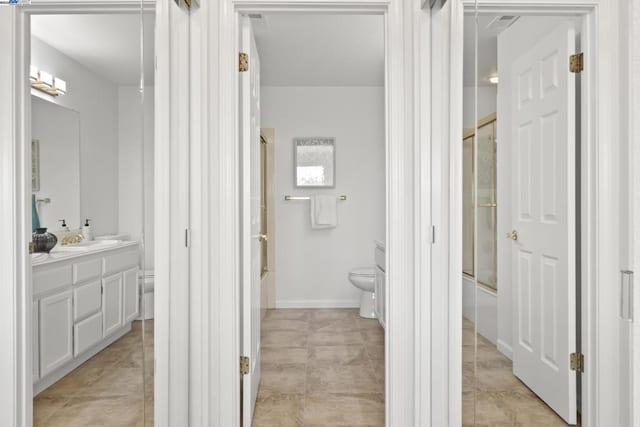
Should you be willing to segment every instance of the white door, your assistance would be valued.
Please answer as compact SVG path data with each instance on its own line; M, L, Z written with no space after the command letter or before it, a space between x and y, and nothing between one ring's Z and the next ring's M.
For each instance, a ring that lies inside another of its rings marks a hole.
M249 357L249 373L243 377L243 425L247 427L251 424L260 378L260 308L261 296L260 292L261 260L261 237L260 180L261 172L260 149L260 63L249 17L244 17L242 23L241 52L248 54L249 70L240 73L240 92L241 114L240 130L242 149L242 302L242 320L243 334L241 355Z
M40 343L40 378L44 377L73 358L73 331L72 295L71 289L42 299L40 301L40 316L39 321Z
M575 78L568 68L568 57L575 52L576 38L573 26L568 22L560 25L531 48L527 50L512 64L511 109L513 117L511 126L513 194L512 225L518 236L512 246L512 274L514 289L514 321L513 373L570 424L575 424L577 415L576 388L576 373L570 370L570 353L576 352L576 278L575 109Z
M103 293L102 297L103 329L103 337L106 337L121 327L123 323L122 299L122 292L123 276L121 272L117 274L103 279L102 283Z

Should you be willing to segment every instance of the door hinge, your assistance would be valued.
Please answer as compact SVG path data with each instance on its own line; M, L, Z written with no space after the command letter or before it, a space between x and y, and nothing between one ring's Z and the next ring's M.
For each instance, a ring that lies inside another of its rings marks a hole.
M584 67L584 62L583 53L576 53L578 54L571 55L569 59L569 67L571 72L574 73L579 73L583 71Z
M571 353L570 356L570 367L572 371L576 371L582 373L584 372L584 355L581 353Z
M250 371L250 361L249 357L245 356L240 356L240 373L243 375L248 375Z
M185 229L185 246L186 248L190 248L191 246L191 230L189 229Z
M247 53L240 52L239 55L239 70L240 72L244 72L248 71L249 67L249 58Z
M436 240L436 229L435 225L432 225L431 228L431 243L434 244L435 244Z

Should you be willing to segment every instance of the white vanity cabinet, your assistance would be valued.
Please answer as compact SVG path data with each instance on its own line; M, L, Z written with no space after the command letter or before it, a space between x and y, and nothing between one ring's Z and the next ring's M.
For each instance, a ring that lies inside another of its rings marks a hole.
M385 247L383 243L376 241L375 243L374 258L376 266L375 271L375 280L374 284L375 298L375 302L374 311L382 327L385 328L386 324L386 310L385 306L386 296L386 279L385 274L386 268L385 257Z
M126 333L131 329L131 323L139 314L139 292L138 277L139 247L136 242L123 242L111 247L84 253L70 253L50 255L46 260L33 265L33 357L34 395L47 388Z

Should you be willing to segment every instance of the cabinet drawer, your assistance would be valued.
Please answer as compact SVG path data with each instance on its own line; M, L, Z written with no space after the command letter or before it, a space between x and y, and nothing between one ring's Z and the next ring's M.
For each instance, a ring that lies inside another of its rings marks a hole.
M100 312L78 323L74 327L74 357L78 357L77 356L102 340L102 313Z
M133 251L129 251L113 255L107 256L103 259L103 275L109 275L129 269L138 265L138 251L137 250Z
M86 261L74 264L73 267L73 284L77 284L83 282L100 278L102 272L101 265L101 259L94 259L92 260Z
M77 321L101 309L101 293L102 285L100 280L75 288L74 291L74 320Z
M385 264L385 251L380 248L376 246L375 248L374 257L375 263L382 271L386 271Z
M34 295L43 293L63 287L71 286L72 282L72 274L71 265L67 265L59 267L39 269L34 271L33 276L33 291Z

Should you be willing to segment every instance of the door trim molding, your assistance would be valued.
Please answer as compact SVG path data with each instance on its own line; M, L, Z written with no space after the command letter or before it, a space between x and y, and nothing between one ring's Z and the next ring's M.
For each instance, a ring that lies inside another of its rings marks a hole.
M30 119L30 90L28 82L30 59L30 14L95 13L123 13L156 12L156 50L157 62L155 82L155 176L156 182L163 183L177 167L168 150L179 144L168 136L178 122L177 110L188 111L184 98L177 98L171 71L188 70L188 63L181 62L174 52L188 45L188 34L175 31L179 25L188 25L188 14L169 1L159 2L148 0L32 0L31 4L22 6L0 6L0 50L4 60L0 62L0 157L2 159L0 195L0 226L5 230L12 230L0 242L0 282L13 286L0 286L0 336L4 336L4 348L0 355L0 407L7 425L29 427L33 425L32 354L32 304L31 265L27 245L31 237ZM187 270L184 258L177 257L169 239L156 239L156 274L155 353L156 360L155 381L155 420L157 426L168 426L169 413L187 413L187 401L176 399L185 395L184 390L169 388L169 375L181 378L188 368L188 359L169 359L169 343L184 336L189 324L187 314L179 318L170 316L168 295L185 291L184 281L172 288L169 278L169 264L173 273ZM177 202L172 199L168 185L156 185L156 233L163 233L180 228L180 243L184 238L184 227L174 221Z
M430 333L421 325L428 324L428 318L419 321L416 313L421 306L414 298L425 285L429 263L417 258L417 253L430 259L430 245L419 238L427 232L421 229L423 223L430 224L429 199L419 196L428 188L420 187L429 175L429 143L419 144L418 116L422 101L412 94L420 87L420 77L414 62L417 47L428 41L429 27L428 12L420 10L420 0L223 0L218 2L203 2L199 9L192 9L192 44L200 56L198 69L193 71L204 78L192 92L202 110L193 127L193 151L199 153L199 164L192 168L192 179L199 184L196 197L201 201L198 211L193 213L193 228L203 230L202 239L213 244L194 249L192 267L201 282L216 285L196 291L202 306L201 352L192 355L192 360L197 359L206 382L202 391L210 400L194 405L194 419L202 424L231 426L239 425L239 373L237 368L240 342L239 317L239 220L239 165L237 135L237 75L238 17L241 12L372 13L385 15L386 28L387 166L387 263L389 267L389 327L387 331L386 413L388 425L428 425L418 420L418 415L429 418L428 392L431 368L428 363ZM429 58L419 57L424 63Z
M582 49L585 53L586 67L583 73L582 124L582 248L582 351L586 354L587 367L582 382L582 421L585 426L615 423L620 395L616 385L617 360L614 348L618 348L618 333L616 296L609 285L619 280L621 234L612 232L611 224L617 223L620 200L618 188L621 177L616 174L620 165L619 124L620 99L616 64L621 63L617 37L612 36L612 28L617 28L618 10L614 3L598 0L567 0L553 3L515 0L484 0L478 5L483 13L550 14L583 15ZM449 262L445 265L434 262L434 279L444 274L449 269L448 287L458 290L461 286L459 266L462 252L460 235L461 225L459 200L462 194L459 184L461 172L460 152L454 147L437 147L448 144L449 139L433 138L434 162L449 165L450 170L443 172L440 185L434 168L434 195L452 190L452 199L434 197L434 212L442 210L455 219L444 226L448 233L444 233L451 246ZM432 120L435 135L439 132L449 132L453 141L462 140L462 106L461 85L449 76L462 76L462 50L450 49L459 55L434 50L433 64L444 63L452 69L434 68L433 81L443 86L452 86L448 92L434 93L433 105L447 105L449 95L454 95L444 121ZM447 316L451 336L455 341L444 356L453 360L461 353L461 343L456 334L462 314L461 298L453 299L448 310L447 301L440 296L433 304L434 316ZM472 0L456 0L433 14L435 18L443 12L442 24L454 42L461 43L464 10L472 10L476 3ZM450 423L459 424L456 412L461 400L461 384L456 377L457 366L453 364L447 367L446 359L434 360L434 366L446 366L452 379L448 402L434 400L434 406L442 406L442 411L446 411L448 406ZM433 260L445 255L445 249L437 248ZM433 347L446 347L446 341L438 342L434 338ZM448 188L448 180L455 184Z

